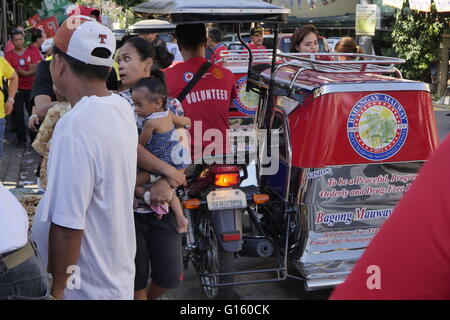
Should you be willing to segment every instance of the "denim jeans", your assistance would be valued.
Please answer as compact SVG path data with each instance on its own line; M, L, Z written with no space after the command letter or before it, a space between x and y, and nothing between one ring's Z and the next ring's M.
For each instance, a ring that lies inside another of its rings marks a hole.
M3 153L3 143L5 128L6 121L5 118L0 118L0 161L1 161Z
M19 265L11 269L8 269L0 257L0 300L50 300L51 280L50 275L46 272L41 259L35 249L35 254Z

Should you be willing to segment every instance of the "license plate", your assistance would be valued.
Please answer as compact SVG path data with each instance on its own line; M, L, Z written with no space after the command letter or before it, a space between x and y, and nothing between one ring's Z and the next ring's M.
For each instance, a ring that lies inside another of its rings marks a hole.
M207 195L207 199L208 209L211 211L222 210L247 208L246 194L241 190L237 189L228 189L226 190L216 190L211 192Z

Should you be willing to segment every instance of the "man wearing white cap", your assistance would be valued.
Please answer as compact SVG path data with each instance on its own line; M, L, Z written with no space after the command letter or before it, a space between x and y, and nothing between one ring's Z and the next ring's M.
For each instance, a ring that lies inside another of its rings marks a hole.
M54 39L54 54L50 69L55 86L68 100L73 107L58 123L55 129L49 154L47 190L38 208L33 230L33 237L53 278L52 295L58 299L133 299L136 243L133 216L133 194L136 172L138 138L131 106L121 97L107 90L106 81L113 63L113 55L115 51L115 38L111 30L89 17L72 16L62 24Z
M46 59L47 59L53 55L54 38L47 38L41 46L41 51Z

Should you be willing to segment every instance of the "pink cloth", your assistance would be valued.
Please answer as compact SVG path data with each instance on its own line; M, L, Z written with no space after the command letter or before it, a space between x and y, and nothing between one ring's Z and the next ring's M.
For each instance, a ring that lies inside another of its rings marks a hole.
M157 214L164 215L168 213L169 211L169 206L166 202L165 204L158 206L150 205L150 208Z

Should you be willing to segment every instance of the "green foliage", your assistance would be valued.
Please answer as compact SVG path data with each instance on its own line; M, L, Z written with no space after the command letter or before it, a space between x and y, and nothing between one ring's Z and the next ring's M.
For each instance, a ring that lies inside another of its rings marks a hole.
M146 1L144 0L115 0L114 2L118 5L123 7L126 8L131 8L140 4Z
M442 36L449 31L449 27L448 19L443 17L437 13L433 2L432 13L427 13L410 10L407 5L409 1L405 0L404 9L397 12L395 18L395 22L392 34L393 42L393 47L399 57L407 61L400 68L405 78L426 81L430 65L440 60L440 45L442 41Z

